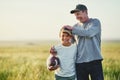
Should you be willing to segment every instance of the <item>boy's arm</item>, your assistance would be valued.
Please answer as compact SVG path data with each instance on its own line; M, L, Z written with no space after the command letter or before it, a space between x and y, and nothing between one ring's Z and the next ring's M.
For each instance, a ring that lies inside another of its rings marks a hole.
M50 66L47 68L51 71L57 70L56 69L60 66L58 65L54 66Z
M49 63L50 55L47 59L46 64L47 65L47 69L49 69Z
M51 71L57 70L56 69L60 66L58 65L54 66L50 66L50 60L51 56L56 56L57 54L57 50L56 52L54 45L52 48L51 46L50 53L50 54L47 60L47 69Z
M50 58L51 54L47 59L47 69L51 71L53 70L53 67L49 65L50 63Z
M57 51L56 51L54 46L52 46L50 50L50 54L54 56L56 56L57 55Z

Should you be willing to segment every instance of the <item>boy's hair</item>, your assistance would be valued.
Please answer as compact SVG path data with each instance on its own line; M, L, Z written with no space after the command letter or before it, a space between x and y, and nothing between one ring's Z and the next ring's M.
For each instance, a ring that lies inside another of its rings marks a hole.
M66 33L70 36L72 36L72 31L66 28L65 27L65 26L69 26L70 25L66 25L64 26L60 29L59 37L60 35L61 37L61 33Z

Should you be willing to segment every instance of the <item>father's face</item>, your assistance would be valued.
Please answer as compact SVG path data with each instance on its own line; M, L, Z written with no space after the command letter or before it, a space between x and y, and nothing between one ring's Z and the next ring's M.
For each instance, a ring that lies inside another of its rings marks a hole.
M82 23L86 22L88 16L87 15L87 11L78 11L80 12L75 12L74 15L75 15L77 20L78 20Z

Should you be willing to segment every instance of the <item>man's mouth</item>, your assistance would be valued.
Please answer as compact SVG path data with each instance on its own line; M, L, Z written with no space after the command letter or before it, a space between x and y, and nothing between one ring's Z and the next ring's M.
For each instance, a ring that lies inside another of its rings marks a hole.
M78 20L82 20L82 17L77 17Z

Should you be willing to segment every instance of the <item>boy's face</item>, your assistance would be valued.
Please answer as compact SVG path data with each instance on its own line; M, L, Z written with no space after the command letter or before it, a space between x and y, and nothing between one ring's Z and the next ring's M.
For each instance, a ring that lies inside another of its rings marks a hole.
M71 39L71 35L67 34L69 33L62 32L60 36L62 44L66 44L65 45L69 44Z

